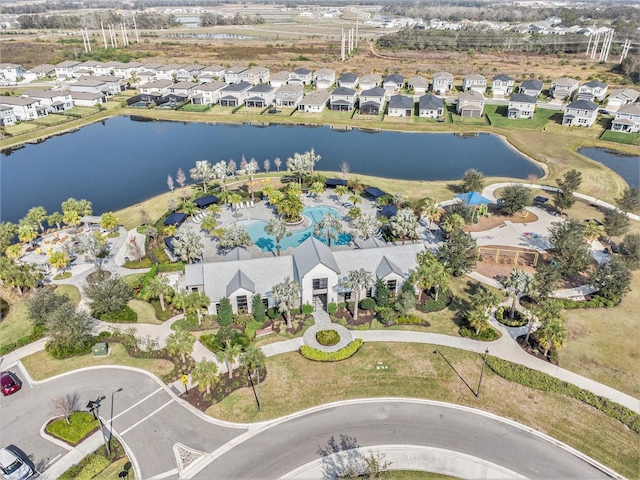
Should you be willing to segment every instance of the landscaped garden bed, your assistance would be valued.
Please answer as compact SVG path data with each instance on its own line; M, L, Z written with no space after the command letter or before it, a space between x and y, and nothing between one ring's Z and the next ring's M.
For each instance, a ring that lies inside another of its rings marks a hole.
M438 299L435 299L435 292L431 291L426 295L423 294L421 302L417 304L416 308L421 311L426 313L430 313L440 311L446 308L450 305L453 300L453 293L449 290L439 292Z
M327 346L334 346L340 342L340 336L336 330L331 329L327 330L321 330L316 333L316 339L320 345Z
M92 414L78 411L70 414L68 422L66 418L59 418L51 421L46 425L45 429L47 433L73 446L77 445L98 429L99 424Z
M510 307L501 306L496 310L495 315L496 320L502 324L508 327L521 327L527 325L529 321L528 317L522 312L518 310L514 310L514 314L512 319L511 316Z
M231 378L225 373L219 375L218 380L211 388L209 394L205 390L201 391L197 388L190 388L187 393L182 392L180 397L202 411L219 402L233 392L240 389L254 387L257 379L254 370L250 371L250 376L244 368L235 368L232 373ZM264 382L267 376L267 371L266 367L260 367L260 382Z
M345 347L335 352L326 352L304 345L300 349L300 353L307 359L320 362L332 362L344 360L354 355L359 350L363 343L362 339L356 339Z

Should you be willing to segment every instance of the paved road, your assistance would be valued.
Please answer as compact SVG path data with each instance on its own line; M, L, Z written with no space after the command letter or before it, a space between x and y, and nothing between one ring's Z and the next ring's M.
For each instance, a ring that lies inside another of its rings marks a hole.
M100 395L106 395L100 413L107 421L111 415L111 394L121 388L113 397L113 427L130 448L139 466L142 478L177 478L177 465L174 450L175 442L209 454L219 449L227 451L212 461L210 456L203 464L205 469L193 473L200 479L223 478L275 478L322 456L320 450L329 448L331 440L364 446L384 444L424 445L457 451L484 459L531 478L603 478L603 474L572 454L529 432L487 416L451 407L386 400L326 408L279 422L247 428L211 421L187 408L148 374L121 368L101 368L76 372L30 387L26 383L20 392L2 400L2 414L0 419L1 445L14 444L27 453L35 453L33 460L40 470L67 450L41 437L38 431L50 416L49 407L51 400L70 392L79 391L82 405Z

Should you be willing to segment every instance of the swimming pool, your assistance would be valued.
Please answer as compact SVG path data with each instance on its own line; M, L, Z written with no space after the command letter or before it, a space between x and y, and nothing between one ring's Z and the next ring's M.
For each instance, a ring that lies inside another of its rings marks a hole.
M338 218L342 218L344 215L341 211L335 208L327 206L318 206L305 208L302 213L311 219L311 225L306 229L293 232L291 236L281 239L280 244L282 252L288 248L297 246L312 235L316 223L320 222L327 213L334 213ZM276 244L275 237L266 234L264 230L267 222L260 220L244 220L237 223L244 226L255 245L265 252L271 252L276 251ZM339 235L337 241L332 241L332 245L348 245L351 241L351 235L344 233ZM326 239L319 239L322 241L326 243Z

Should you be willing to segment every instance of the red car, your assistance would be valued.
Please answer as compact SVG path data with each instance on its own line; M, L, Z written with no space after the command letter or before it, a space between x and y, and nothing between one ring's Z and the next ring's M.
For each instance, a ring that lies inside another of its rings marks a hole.
M4 397L12 394L21 389L21 385L16 375L11 372L7 371L2 371L0 374L0 388Z

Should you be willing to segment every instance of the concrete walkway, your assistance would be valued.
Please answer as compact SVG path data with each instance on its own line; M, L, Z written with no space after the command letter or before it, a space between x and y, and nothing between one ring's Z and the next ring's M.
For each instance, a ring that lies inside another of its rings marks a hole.
M351 331L341 325L332 322L328 313L324 310L320 304L316 304L313 314L314 324L305 331L303 337L304 344L313 348L329 353L337 352L348 345L353 341L353 337ZM316 336L318 332L325 330L335 330L341 338L337 344L330 346L323 345L318 342Z

